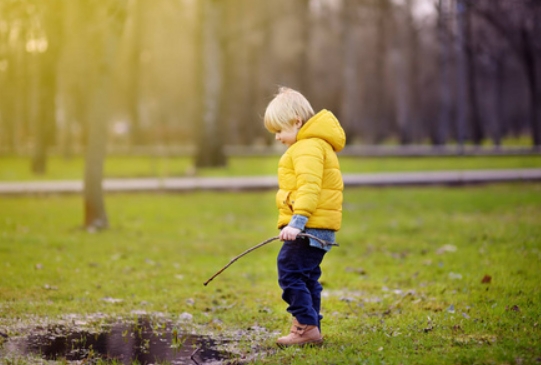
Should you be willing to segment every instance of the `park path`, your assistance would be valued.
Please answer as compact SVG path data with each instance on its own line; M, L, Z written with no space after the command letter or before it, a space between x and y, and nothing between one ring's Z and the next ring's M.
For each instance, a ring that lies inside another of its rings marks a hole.
M527 169L468 170L452 171L399 172L389 173L376 173L344 174L343 177L345 186L390 186L415 185L456 185L498 182L527 181L541 181L541 168ZM106 192L175 192L205 190L230 190L234 191L277 188L277 181L275 176L251 176L249 177L194 177L105 179L102 186ZM40 181L18 182L0 182L0 195L49 194L60 194L79 193L83 191L83 182L74 180L68 181Z

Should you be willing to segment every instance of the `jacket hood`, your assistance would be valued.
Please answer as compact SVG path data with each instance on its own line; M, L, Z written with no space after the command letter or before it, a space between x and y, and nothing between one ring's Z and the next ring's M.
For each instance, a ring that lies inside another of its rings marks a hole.
M323 109L307 121L298 132L297 139L298 140L313 138L323 139L331 145L334 151L339 152L344 148L346 141L345 133L338 120L333 113L327 110Z

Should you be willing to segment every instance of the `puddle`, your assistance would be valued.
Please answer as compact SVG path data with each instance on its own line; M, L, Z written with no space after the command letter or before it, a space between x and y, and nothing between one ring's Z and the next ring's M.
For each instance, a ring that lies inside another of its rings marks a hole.
M118 323L103 328L102 332L91 333L83 330L75 331L59 326L36 331L26 337L20 337L7 340L0 349L1 355L33 355L46 360L65 360L69 361L96 360L114 361L119 364L139 364L143 365L156 364L222 364L235 358L234 354L217 349L220 345L224 345L228 341L214 339L207 336L190 335L178 333L170 323L154 323L147 319L141 319L134 324Z

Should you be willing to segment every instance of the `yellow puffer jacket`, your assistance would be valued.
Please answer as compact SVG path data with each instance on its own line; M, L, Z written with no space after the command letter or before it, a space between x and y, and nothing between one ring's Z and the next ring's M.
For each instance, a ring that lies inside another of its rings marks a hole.
M276 195L276 203L279 210L278 229L289 223L293 215L301 215L308 218L305 228L340 230L342 217L343 182L338 159L336 155L345 145L346 138L344 131L336 118L330 111L322 110L306 122L297 134L297 141L289 147L279 161L278 172L279 189Z

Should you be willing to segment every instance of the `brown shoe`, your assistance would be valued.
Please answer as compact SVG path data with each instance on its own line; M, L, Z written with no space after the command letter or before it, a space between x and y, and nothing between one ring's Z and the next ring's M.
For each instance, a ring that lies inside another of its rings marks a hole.
M290 333L288 336L280 337L277 341L277 345L280 347L296 346L313 345L319 346L323 343L323 339L319 330L317 326L313 325L305 325L301 324L294 318Z

